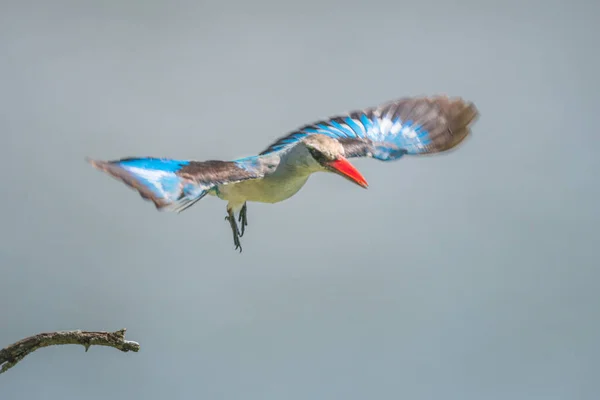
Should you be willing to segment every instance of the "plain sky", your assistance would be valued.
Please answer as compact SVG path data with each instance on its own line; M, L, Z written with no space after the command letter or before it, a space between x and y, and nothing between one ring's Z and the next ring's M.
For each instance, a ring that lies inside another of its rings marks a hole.
M128 329L127 338L141 343L140 353L122 353L111 348L68 346L41 349L0 377L1 400L68 399L381 399L508 400L600 399L600 265L598 258L600 212L599 107L598 1L533 1L261 1L3 1L0 5L0 182L0 347L39 332L70 329L107 330ZM103 159L148 155L188 159L229 159L256 154L277 137L316 119L406 96L445 93L474 101L481 113L470 139L454 153L385 163L372 160L354 161L371 185L367 191L333 175L314 175L298 195L278 205L250 204L243 253L235 252L225 217L225 203L211 196L181 214L159 213L132 190L85 164L85 156Z

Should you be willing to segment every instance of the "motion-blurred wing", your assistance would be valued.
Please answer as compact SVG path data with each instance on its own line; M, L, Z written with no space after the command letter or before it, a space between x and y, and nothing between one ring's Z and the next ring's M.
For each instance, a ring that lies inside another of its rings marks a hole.
M255 157L237 161L199 161L177 160L149 157L127 158L111 161L88 160L94 167L105 172L134 189L145 199L153 202L157 209L180 212L188 208L204 197L209 191L218 185L229 184L251 179L257 179L264 176L264 170Z
M445 96L421 97L403 98L374 107L358 110L312 123L304 126L278 139L260 154L276 152L296 143L308 135L320 133L338 139L344 146L347 157L372 157L384 161L395 160L406 154L411 155L437 153L453 149L470 134L470 126L478 116L478 111L474 105L459 98L449 98Z

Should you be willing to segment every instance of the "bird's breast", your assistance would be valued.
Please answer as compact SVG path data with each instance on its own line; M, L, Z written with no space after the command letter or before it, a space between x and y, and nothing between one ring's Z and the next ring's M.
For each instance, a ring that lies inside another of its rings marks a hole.
M219 185L216 195L220 198L236 204L242 204L246 201L268 203L275 203L283 201L295 195L304 185L311 174L320 170L320 166L311 158L305 146L296 146L289 151L278 155L277 166L276 168L265 173L264 177L260 179L253 179L231 184Z
M282 174L284 175L272 174L261 179L249 180L227 185L223 185L219 187L217 196L222 199L237 203L243 203L244 201L268 203L275 203L280 202L289 198L298 192L304 185L308 179L310 174Z

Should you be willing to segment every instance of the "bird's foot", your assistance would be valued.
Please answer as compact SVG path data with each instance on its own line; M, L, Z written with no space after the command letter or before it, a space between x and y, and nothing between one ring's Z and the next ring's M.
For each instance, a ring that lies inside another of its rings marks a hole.
M239 214L238 221L241 225L241 231L239 234L240 237L244 236L245 228L248 225L247 220L247 203L244 203L244 204Z
M229 223L232 230L234 243L236 251L238 248L241 254L242 251L242 247L239 239L240 235L237 224L235 218L232 211L228 211L228 215L225 218Z

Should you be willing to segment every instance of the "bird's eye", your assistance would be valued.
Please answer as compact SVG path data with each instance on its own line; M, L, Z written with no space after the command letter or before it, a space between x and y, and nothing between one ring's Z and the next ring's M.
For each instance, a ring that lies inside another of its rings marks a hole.
M319 163L322 164L326 162L330 161L322 152L311 147L309 147L309 151L314 159Z

